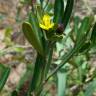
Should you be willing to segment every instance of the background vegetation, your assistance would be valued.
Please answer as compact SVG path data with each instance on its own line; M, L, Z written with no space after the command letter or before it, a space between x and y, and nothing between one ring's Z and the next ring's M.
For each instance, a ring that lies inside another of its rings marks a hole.
M56 42L52 57L52 63L48 74L49 78L51 73L52 77L44 80L48 81L44 83L43 89L41 93L41 95L35 95L38 96L96 96L96 42L96 9L95 4L96 6L96 1L94 0L89 1L85 0L63 0L65 5L64 4L65 11L64 9L65 14L63 20L64 25L63 29L64 33L64 37L62 40L58 41L56 37ZM40 12L40 5L43 6L44 11L50 15L51 16L56 16L60 18L61 16L63 5L58 5L60 1L57 0L57 2L55 5L55 10L54 7L54 2L56 1L46 0L36 0L38 1L32 0L0 0L0 96L27 96L27 91L28 93L30 83L33 78L35 63L38 53L39 49L35 47L35 49L34 50L34 45L32 42L33 48L26 39L26 33L24 37L24 35L22 29L22 25L25 20L29 18L29 14L32 9L32 7L39 12ZM52 71L59 66L63 61L64 65L62 68L55 72L56 71ZM53 15L53 8L55 11L55 15ZM75 51L70 52L71 49L74 49ZM55 19L56 24L59 21ZM60 14L60 9L57 8L61 8L61 12ZM52 73L56 73L53 76ZM37 92L38 87L35 91ZM74 3L74 6L71 5ZM67 8L66 10L66 6L67 4ZM62 27L59 28L62 29ZM52 48L52 43L51 46ZM42 61L37 61L40 62Z

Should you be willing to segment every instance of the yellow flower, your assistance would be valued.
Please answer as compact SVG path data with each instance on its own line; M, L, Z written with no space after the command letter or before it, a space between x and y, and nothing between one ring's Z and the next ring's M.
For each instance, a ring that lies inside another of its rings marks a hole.
M46 15L43 16L42 24L41 22L39 25L42 29L48 30L54 26L54 23L51 22L51 17L50 16L46 14Z

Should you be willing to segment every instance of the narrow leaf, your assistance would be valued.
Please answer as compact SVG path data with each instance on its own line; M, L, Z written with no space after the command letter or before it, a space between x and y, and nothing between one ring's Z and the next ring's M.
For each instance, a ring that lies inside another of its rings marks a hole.
M79 52L81 53L89 49L90 47L90 42L85 43L80 49Z
M78 33L78 29L80 21L80 19L77 15L75 18L74 16L74 31L77 36Z
M93 27L91 36L91 40L95 45L96 43L96 22Z
M6 82L10 72L10 68L8 68L0 64L0 92L4 86Z
M80 28L78 29L77 38L77 43L83 39L81 38L85 35L86 37L87 35L90 30L92 24L93 18L94 17L86 17L82 20Z
M44 0L40 0L41 4L42 4Z
M64 1L62 0L55 0L54 11L54 22L57 23L62 23L62 21L64 13Z
M36 30L32 29L32 27L30 23L26 22L25 21L22 25L22 29L24 34L26 38L33 46L37 51L38 52L42 55L43 55L43 49L41 41L39 36L37 32L37 28Z
M58 95L56 96L65 96L66 84L67 77L67 73L66 72L62 72L58 71L57 75L58 79Z
M64 29L65 29L69 21L70 17L71 16L74 3L74 0L67 0L67 4L65 10L63 20L64 25Z
M36 8L36 15L38 19L38 22L41 22L41 20L44 14L43 15L42 7L39 5L37 5Z
M38 54L36 60L34 71L32 80L30 86L28 93L28 96L30 96L30 95L32 92L36 94L38 94L38 92L40 92L41 89L42 91L41 86L42 85L44 78L44 76L45 72L44 74L45 69L44 71L45 65L45 61L42 57L42 56ZM38 96L40 95L35 95Z

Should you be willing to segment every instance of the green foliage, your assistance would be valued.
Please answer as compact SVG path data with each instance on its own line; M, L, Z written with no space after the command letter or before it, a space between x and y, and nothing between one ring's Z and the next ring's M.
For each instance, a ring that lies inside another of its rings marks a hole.
M58 71L57 75L58 79L58 96L65 96L66 83L67 79L67 72L63 72L66 70L61 69L64 71ZM62 86L62 87L61 88L61 86Z
M90 82L90 84L88 84L87 88L86 88L84 96L92 96L93 93L96 88L96 80L92 80L94 81Z
M39 32L36 27L35 22L34 20L32 24L34 23L35 28L34 29L32 28L30 23L26 22L23 23L22 27L24 34L29 42L30 42L37 51L38 52L43 55L44 54L43 50L42 41L40 40L40 36L38 35L39 33L37 32Z
M91 42L86 42L81 48L79 52L81 53L87 51L89 49L91 44L89 43Z
M57 79L58 91L58 96L62 96L66 95L66 82L68 82L67 79L67 72L69 72L70 71L65 69L68 67L66 67L62 70L64 71L60 71L62 67L66 65L67 61L70 65L70 61L69 63L70 59L72 64L76 69L77 73L74 73L75 76L76 74L76 83L79 86L83 85L83 81L84 83L86 79L83 78L86 77L86 72L88 71L86 65L87 63L84 62L87 60L82 60L83 58L78 57L76 58L80 58L80 62L79 60L76 65L76 62L72 60L74 59L71 57L75 57L75 55L81 54L85 54L84 56L86 59L86 54L84 53L85 51L87 52L92 48L90 40L91 37L91 41L96 40L92 38L94 38L95 24L92 31L92 27L94 19L93 16L88 16L81 20L77 16L75 19L74 27L72 28L69 27L72 31L69 33L72 34L67 36L66 31L68 28L67 29L66 27L68 24L71 16L74 3L74 0L67 0L67 3L65 9L64 8L64 1L62 0L55 0L55 2L53 11L53 20L55 24L54 28L50 30L47 31L42 29L40 31L38 24L39 26L38 22L42 22L42 18L45 13L49 13L48 12L45 7L44 10L43 8L42 10L44 1L42 0L39 1L42 3L40 3L42 7L38 6L40 7L36 7L36 15L34 10L34 14L32 13L30 13L29 18L29 20L31 28L30 28L25 30L27 31L26 33L30 32L31 34L30 35L26 34L25 35L27 38L30 43L31 41L31 43L37 51L37 52L41 54L40 56L38 53L37 57L34 70L33 78L29 88L28 95L30 96L30 93L34 94L38 96L43 92L43 87L48 80L57 72L57 76L58 80ZM50 63L51 65L53 51L52 51L54 47L57 42L63 42L63 43L60 44L64 47L63 44L65 43L66 46L69 46L71 42L72 43L74 43L73 47L72 47L68 49L68 52L63 52L63 55L61 55L60 56L59 52L63 49L60 47L57 53L59 54L59 60L58 58L56 62L53 61L53 63L55 63L58 62L58 66L56 63L57 67L47 76L48 72L50 68ZM63 30L66 28L65 32L66 35L65 36L67 40L69 40L70 43L67 43L66 39L64 42L64 34L63 34L62 30ZM81 90L79 90L76 94L79 96L83 95L83 89ZM38 32L38 35L34 36L32 33L32 31L33 29L36 35ZM39 45L39 49L38 46L36 46L40 44L43 45L43 49ZM44 51L45 53L43 56L42 53L43 53L41 49L45 50ZM32 38L33 38L36 37L34 40L35 42L34 44ZM39 42L39 43L35 41L37 40L42 40ZM60 24L64 24L61 26L56 26ZM71 67L71 64L70 66L68 65L69 70ZM25 31L24 26L23 27L23 32ZM54 44L53 48L50 44ZM44 40L43 44L41 43L40 42ZM61 34L57 33L58 32L62 32ZM91 31L93 33L90 35ZM50 4L48 0L47 2ZM60 86L65 85L62 87ZM29 30L30 29L31 29L31 31ZM37 9L39 8L39 10ZM70 37L70 41L69 39ZM52 47L52 49L50 48ZM72 94L74 94L73 92ZM75 37L72 37L73 36Z
M28 13L27 20L22 22L22 30L26 39L27 39L29 43L33 46L37 53L36 62L35 60L34 68L32 64L28 65L27 66L27 70L23 76L21 78L17 86L16 85L16 90L13 91L11 95L14 96L18 96L20 91L28 79L29 83L27 87L28 87L26 91L26 96L51 96L48 94L50 94L49 90L50 90L52 91L53 90L47 86L49 86L53 83L55 83L57 92L56 91L57 96L92 96L96 88L96 68L94 69L89 63L91 55L91 51L96 49L93 49L94 46L96 46L96 23L94 20L94 16L92 15L87 16L82 19L81 18L77 16L75 18L74 14L72 15L72 10L73 12L74 2L76 0L67 0L65 3L65 0L55 0L54 4L53 4L48 0L37 0L36 3L32 3L32 1L21 0L22 5L23 4L30 4L26 6L31 6L32 9ZM0 65L0 91L2 90L10 72L10 68L8 68L2 65ZM11 37L11 29L7 29L5 33L5 36L9 38L5 38L6 43L8 40L10 41L8 44L12 41L9 39ZM24 51L24 48L14 46L15 48L12 47L11 50L15 50L16 52L21 53ZM51 26L51 22L53 24L54 22L54 26L48 30L47 31L44 25ZM0 51L0 56L4 55L6 51ZM43 17L46 13L47 15L45 19L46 22L42 22L44 21ZM72 22L73 26L70 26L70 18L72 18L72 19L71 24ZM39 27L41 23L43 27Z
M37 95L40 94L41 92L39 91L42 90L38 88L41 88L41 85L44 79L44 63L45 63L43 58L41 58L43 57L38 54L35 65L33 77L30 87L28 94L30 96L31 93L31 91L33 95L35 91L36 96ZM39 92L40 92L40 93L39 93Z
M40 0L41 6L44 0Z
M89 17L91 16L87 17L86 17L82 20L80 28L78 30L77 39L77 43L81 41L83 37L84 39L85 35L86 37L89 31L90 33L90 28L93 22L93 17Z
M93 27L91 36L91 40L93 44L96 44L96 22Z
M69 21L70 17L71 16L74 4L74 0L67 0L67 4L65 9L64 14L63 20L64 28L65 29Z
M6 67L1 64L0 65L0 93L1 91L4 86L6 82L10 72L10 68Z
M63 20L64 15L63 17L64 14L64 1L62 0L55 0L54 9L54 22L58 24L59 23L64 23L62 22Z

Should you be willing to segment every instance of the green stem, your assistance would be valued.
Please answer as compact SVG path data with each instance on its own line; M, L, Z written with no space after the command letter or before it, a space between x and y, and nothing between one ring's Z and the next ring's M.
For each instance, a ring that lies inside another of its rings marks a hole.
M50 66L52 61L52 54L53 54L54 44L55 44L55 42L49 42L46 50L47 52L46 52L46 55L47 56L46 59L47 59L47 61L45 65L45 69L44 69L45 71L44 71L44 80L45 80L45 78L47 77L47 75L50 68ZM41 84L40 88L39 88L40 90L38 92L36 96L39 96L42 91L42 88L43 88L43 83ZM49 49L48 49L49 48ZM48 59L47 58L48 58Z
M47 76L48 71L49 71L52 60L52 56L54 47L54 43L49 43L49 48L48 55L47 59L48 57L47 62L45 68L45 73Z
M38 93L39 89L38 89L42 83L44 79L44 69L45 65L44 67L45 61L45 60L42 56L38 54L36 60L34 71L34 72L31 83L29 87L28 94L27 96L31 96L31 94L36 94ZM36 95L36 96L37 96L38 95Z
M61 63L60 65L56 67L53 71L47 78L47 80L46 78L43 84L44 86L45 84L50 78L51 77L59 70L60 70L60 67L61 69L63 65L67 62L68 62L68 60L72 58L72 57L81 47L85 40L85 36L81 41L80 39L80 43L77 43L79 44L75 46L68 54L64 55L63 59L64 58L65 58Z

